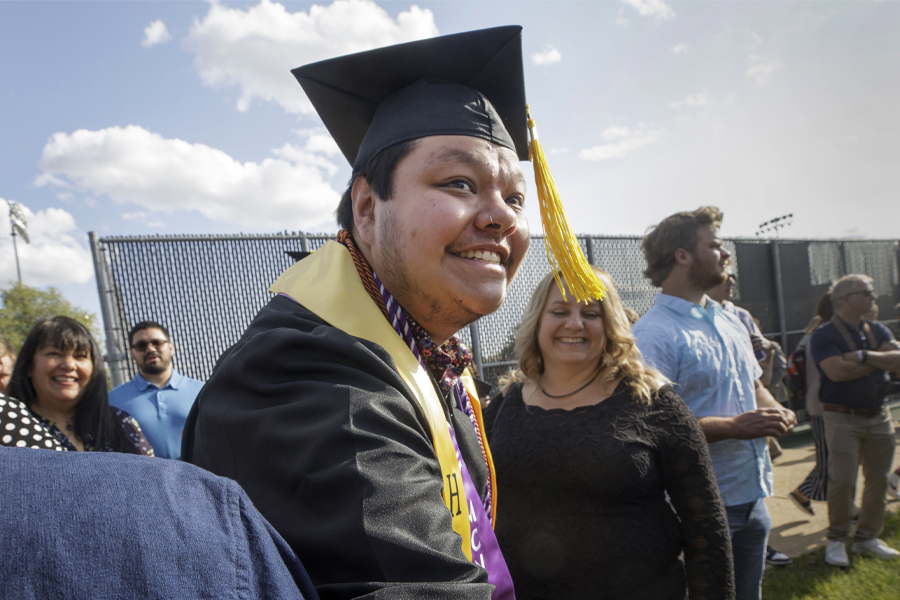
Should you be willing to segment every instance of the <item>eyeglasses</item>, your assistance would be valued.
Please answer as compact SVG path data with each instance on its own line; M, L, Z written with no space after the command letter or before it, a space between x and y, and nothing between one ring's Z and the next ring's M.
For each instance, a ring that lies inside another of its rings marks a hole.
M859 290L857 291L851 292L846 295L862 294L868 297L875 298L877 298L877 294L872 290Z
M168 340L156 339L158 340L142 341L138 342L132 345L131 347L138 352L144 353L143 352L147 351L148 347L151 347L155 349L160 349L169 342Z

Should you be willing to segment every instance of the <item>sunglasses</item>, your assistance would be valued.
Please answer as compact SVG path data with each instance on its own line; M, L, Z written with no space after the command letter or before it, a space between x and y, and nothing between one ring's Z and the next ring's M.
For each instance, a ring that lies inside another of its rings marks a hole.
M169 342L168 340L156 339L158 340L142 341L138 342L132 345L131 347L138 352L144 353L143 352L147 351L148 347L151 347L155 349L160 349Z

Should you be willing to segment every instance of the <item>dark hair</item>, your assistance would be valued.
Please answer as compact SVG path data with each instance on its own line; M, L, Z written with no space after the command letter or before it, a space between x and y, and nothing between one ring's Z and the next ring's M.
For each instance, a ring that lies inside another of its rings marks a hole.
M696 250L699 228L706 225L717 227L721 224L723 214L717 207L705 206L694 211L676 213L666 218L653 228L643 237L641 246L648 266L643 273L655 287L660 287L670 274L675 264L675 254L679 247L692 253Z
M147 329L155 328L160 330L164 333L166 340L171 341L170 333L167 328L156 322L147 320L138 323L132 327L129 333L129 345L133 344L133 337L138 332Z
M20 400L30 407L38 400L33 384L28 374L32 369L36 353L43 347L52 346L62 350L72 350L88 354L92 363L93 370L82 396L75 409L74 428L78 437L100 449L110 447L119 452L139 454L138 450L121 427L109 407L105 371L100 349L88 330L80 323L69 317L57 316L38 320L23 343L13 370L6 395Z
M826 292L820 297L815 310L815 314L824 322L831 320L833 316L833 308L830 292Z
M831 320L833 313L833 308L830 293L826 291L820 298L817 303L814 314L811 320L808 324L805 330L806 335L812 333L818 326Z
M414 139L392 145L379 152L365 165L359 169L354 169L347 187L342 196L335 213L338 224L344 229L353 232L354 224L351 193L355 181L360 177L365 178L378 198L382 200L388 200L392 197L393 189L393 175L397 165L405 157L416 147L418 140Z

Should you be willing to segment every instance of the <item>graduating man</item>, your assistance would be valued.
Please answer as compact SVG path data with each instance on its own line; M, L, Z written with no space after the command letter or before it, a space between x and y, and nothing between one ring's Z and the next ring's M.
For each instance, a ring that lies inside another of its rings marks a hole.
M336 213L342 230L336 239L286 270L269 291L278 294L258 315L238 343L225 354L198 399L185 431L185 459L240 482L256 506L297 552L322 598L514 598L512 584L492 531L496 493L490 453L481 425L481 410L472 380L465 369L472 356L453 334L471 322L498 309L527 249L530 235L523 211L525 181L518 161L529 159L520 27L503 27L404 44L320 62L293 71L354 170Z

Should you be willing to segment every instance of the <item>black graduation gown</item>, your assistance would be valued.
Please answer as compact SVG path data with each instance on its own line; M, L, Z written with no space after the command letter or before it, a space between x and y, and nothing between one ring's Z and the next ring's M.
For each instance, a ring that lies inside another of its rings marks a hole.
M200 393L184 431L184 459L239 483L265 517L299 555L322 599L371 598L490 598L493 586L487 583L487 571L469 561L461 550L461 537L452 530L451 516L442 499L442 476L424 413L398 373L389 354L379 345L347 335L288 298L277 296L263 308L238 342L221 357L211 378ZM478 490L484 494L488 473L470 418L445 400L445 409L452 418L460 448Z

